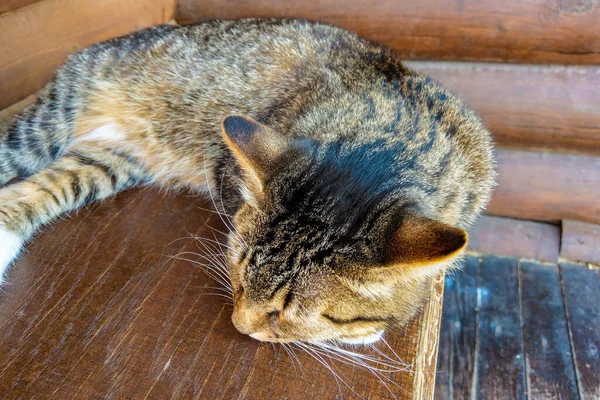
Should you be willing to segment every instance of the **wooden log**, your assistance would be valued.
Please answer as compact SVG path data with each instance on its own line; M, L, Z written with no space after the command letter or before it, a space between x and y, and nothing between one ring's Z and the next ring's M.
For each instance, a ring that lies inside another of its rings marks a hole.
M540 66L474 63L422 62L409 62L407 65L439 81L464 100L481 116L484 123L491 131L497 144L504 147L533 149L535 148L566 152L600 154L600 114L597 110L600 103L600 66Z
M139 1L107 0L103 1L87 0L45 0L0 16L0 109L7 107L40 89L52 77L55 70L65 61L67 54L75 52L94 43L125 34L170 20L174 12L175 0L157 0Z
M294 17L331 23L353 30L370 39L390 47L401 57L407 59L476 60L486 61L573 64L600 64L600 31L598 27L600 8L594 0L561 0L549 2L544 0L431 0L409 1L379 0L370 1L352 0L289 1L285 0L260 0L256 1L236 0L180 0L176 20L182 24L217 18L224 19L244 17Z
M585 265L569 263L560 263L561 279L569 327L573 353L578 381L580 398L584 400L600 399L600 353L599 349L600 339L600 298L598 290L600 286L600 268L588 269Z
M484 215L469 229L469 250L484 254L492 254L511 257L536 259L542 261L557 262L560 248L561 231L558 225Z
M557 265L543 265L537 262L521 262L519 275L521 290L522 330L529 399L579 399L574 363L564 305Z
M566 220L562 222L562 238L560 255L562 258L574 261L600 264L600 225L574 221Z
M600 224L600 157L582 156L504 150L500 149L496 153L498 168L498 185L487 210L488 214L525 219L558 221L564 219L571 219Z

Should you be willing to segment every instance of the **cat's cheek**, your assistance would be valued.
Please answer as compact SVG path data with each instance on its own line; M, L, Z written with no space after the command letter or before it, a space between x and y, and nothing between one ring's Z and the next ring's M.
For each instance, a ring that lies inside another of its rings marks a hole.
M23 244L23 240L16 234L7 230L0 226L0 284L4 283L4 274L6 270L19 253Z

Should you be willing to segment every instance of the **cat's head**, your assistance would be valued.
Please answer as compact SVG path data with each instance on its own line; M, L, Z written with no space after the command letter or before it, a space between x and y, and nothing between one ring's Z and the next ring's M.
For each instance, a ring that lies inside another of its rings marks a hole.
M465 248L467 241L466 231L423 217L417 204L404 201L395 194L397 187L394 166L394 151L369 144L360 145L338 141L334 143L317 143L311 139L290 139L245 116L229 116L222 121L222 135L241 168L243 177L239 184L244 201L234 217L229 242L229 273L234 292L233 323L240 332L262 341L320 341L334 339L349 343L368 343L378 340L387 327L407 322L427 296L430 280Z

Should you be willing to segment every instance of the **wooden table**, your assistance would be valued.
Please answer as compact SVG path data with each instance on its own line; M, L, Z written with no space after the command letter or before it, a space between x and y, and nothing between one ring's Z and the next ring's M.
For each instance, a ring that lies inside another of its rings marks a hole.
M216 215L201 208L211 208L205 200L184 194L178 195L161 194L151 189L135 189L59 221L40 232L8 274L8 281L0 294L0 392L7 398L91 398L306 399L360 398L371 399L404 398L425 399L433 396L440 315L443 286L441 280L432 286L432 299L406 328L387 334L388 343L409 367L410 371L382 374L395 384L388 383L389 390L370 372L332 360L326 361L346 384L338 381L326 367L306 353L296 351L299 363L293 362L281 347L258 342L237 332L230 321L231 308L227 299L217 295L219 284L205 274L203 268L191 262L171 258L182 252L201 252L191 235L212 237L211 226L221 229ZM381 342L377 347L386 354L394 356Z

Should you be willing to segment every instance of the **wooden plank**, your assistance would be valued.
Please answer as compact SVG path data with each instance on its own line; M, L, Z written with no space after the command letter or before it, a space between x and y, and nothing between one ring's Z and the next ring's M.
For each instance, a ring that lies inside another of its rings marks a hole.
M586 223L578 221L564 220L562 223L562 239L560 257L574 261L595 263L600 265L600 225Z
M485 254L522 258L529 258L544 261L557 262L560 245L561 230L559 226L545 223L483 215L478 220L469 230L469 250Z
M396 357L391 349L409 366L405 372L385 373L391 394L379 379L363 369L324 358L349 386L337 385L330 371L309 355L296 349L299 365L286 356L282 348L258 342L237 332L230 321L231 310L217 288L219 284L205 275L201 267L190 262L168 258L181 252L205 253L187 233L212 238L210 226L222 229L215 215L198 209L209 206L200 199L186 195L164 195L152 190L131 190L103 203L81 211L44 229L27 247L25 254L8 273L8 283L0 294L0 393L10 394L10 398L48 397L63 398L187 398L213 399L252 398L322 399L326 398L429 399L432 395L442 290L441 280L431 287L435 298L407 326L385 335L390 348L381 342L376 347L390 357ZM377 356L376 351L364 350L368 354Z
M170 20L174 12L175 0L152 0L141 2L114 0L97 1L93 0L45 0L6 14L0 15L0 42L2 46L0 53L0 109L7 107L40 89L52 76L54 71L65 61L67 54L75 52L94 43L125 34Z
M600 157L582 156L504 150L500 149L496 152L498 175L498 185L487 210L487 214L534 220L556 220L571 219L600 224L600 172Z
M572 346L579 386L579 393L582 399L589 400L600 398L600 353L599 349L600 343L600 298L598 288L600 288L600 269L588 269L585 265L566 263L561 263L560 266L565 305L566 307Z
M476 394L477 398L500 399L526 399L526 387L519 298L518 265L516 259L502 258L487 255L483 260L479 285L479 313L475 355L475 374Z
M474 356L477 333L477 301L479 270L480 262L478 257L469 256L465 260L461 269L447 275L445 281L442 326L440 332L440 340L436 382L435 387L435 398L439 400L448 399L464 399L473 398L477 393L471 393L475 368Z
M528 399L578 399L578 391L570 340L557 265L545 265L535 262L521 262L520 269L521 300L523 329L523 339L528 389Z
M465 100L481 117L487 127L491 130L498 145L513 148L537 148L568 152L600 154L600 115L597 111L597 106L600 102L600 66L545 66L469 63L460 63L410 62L409 66L436 79Z
M19 9L44 0L3 0L0 4L0 15L10 12L13 12Z
M409 59L468 60L571 64L600 64L600 31L596 28L600 17L600 8L594 0L561 0L549 2L545 0L466 0L435 0L407 1L381 0L371 1L351 0L347 1L335 0L304 1L268 0L249 1L243 0L222 1L218 0L180 0L176 20L182 24L217 18L225 19L244 17L292 17L323 21L341 26L359 33L372 40L391 47L401 58Z

